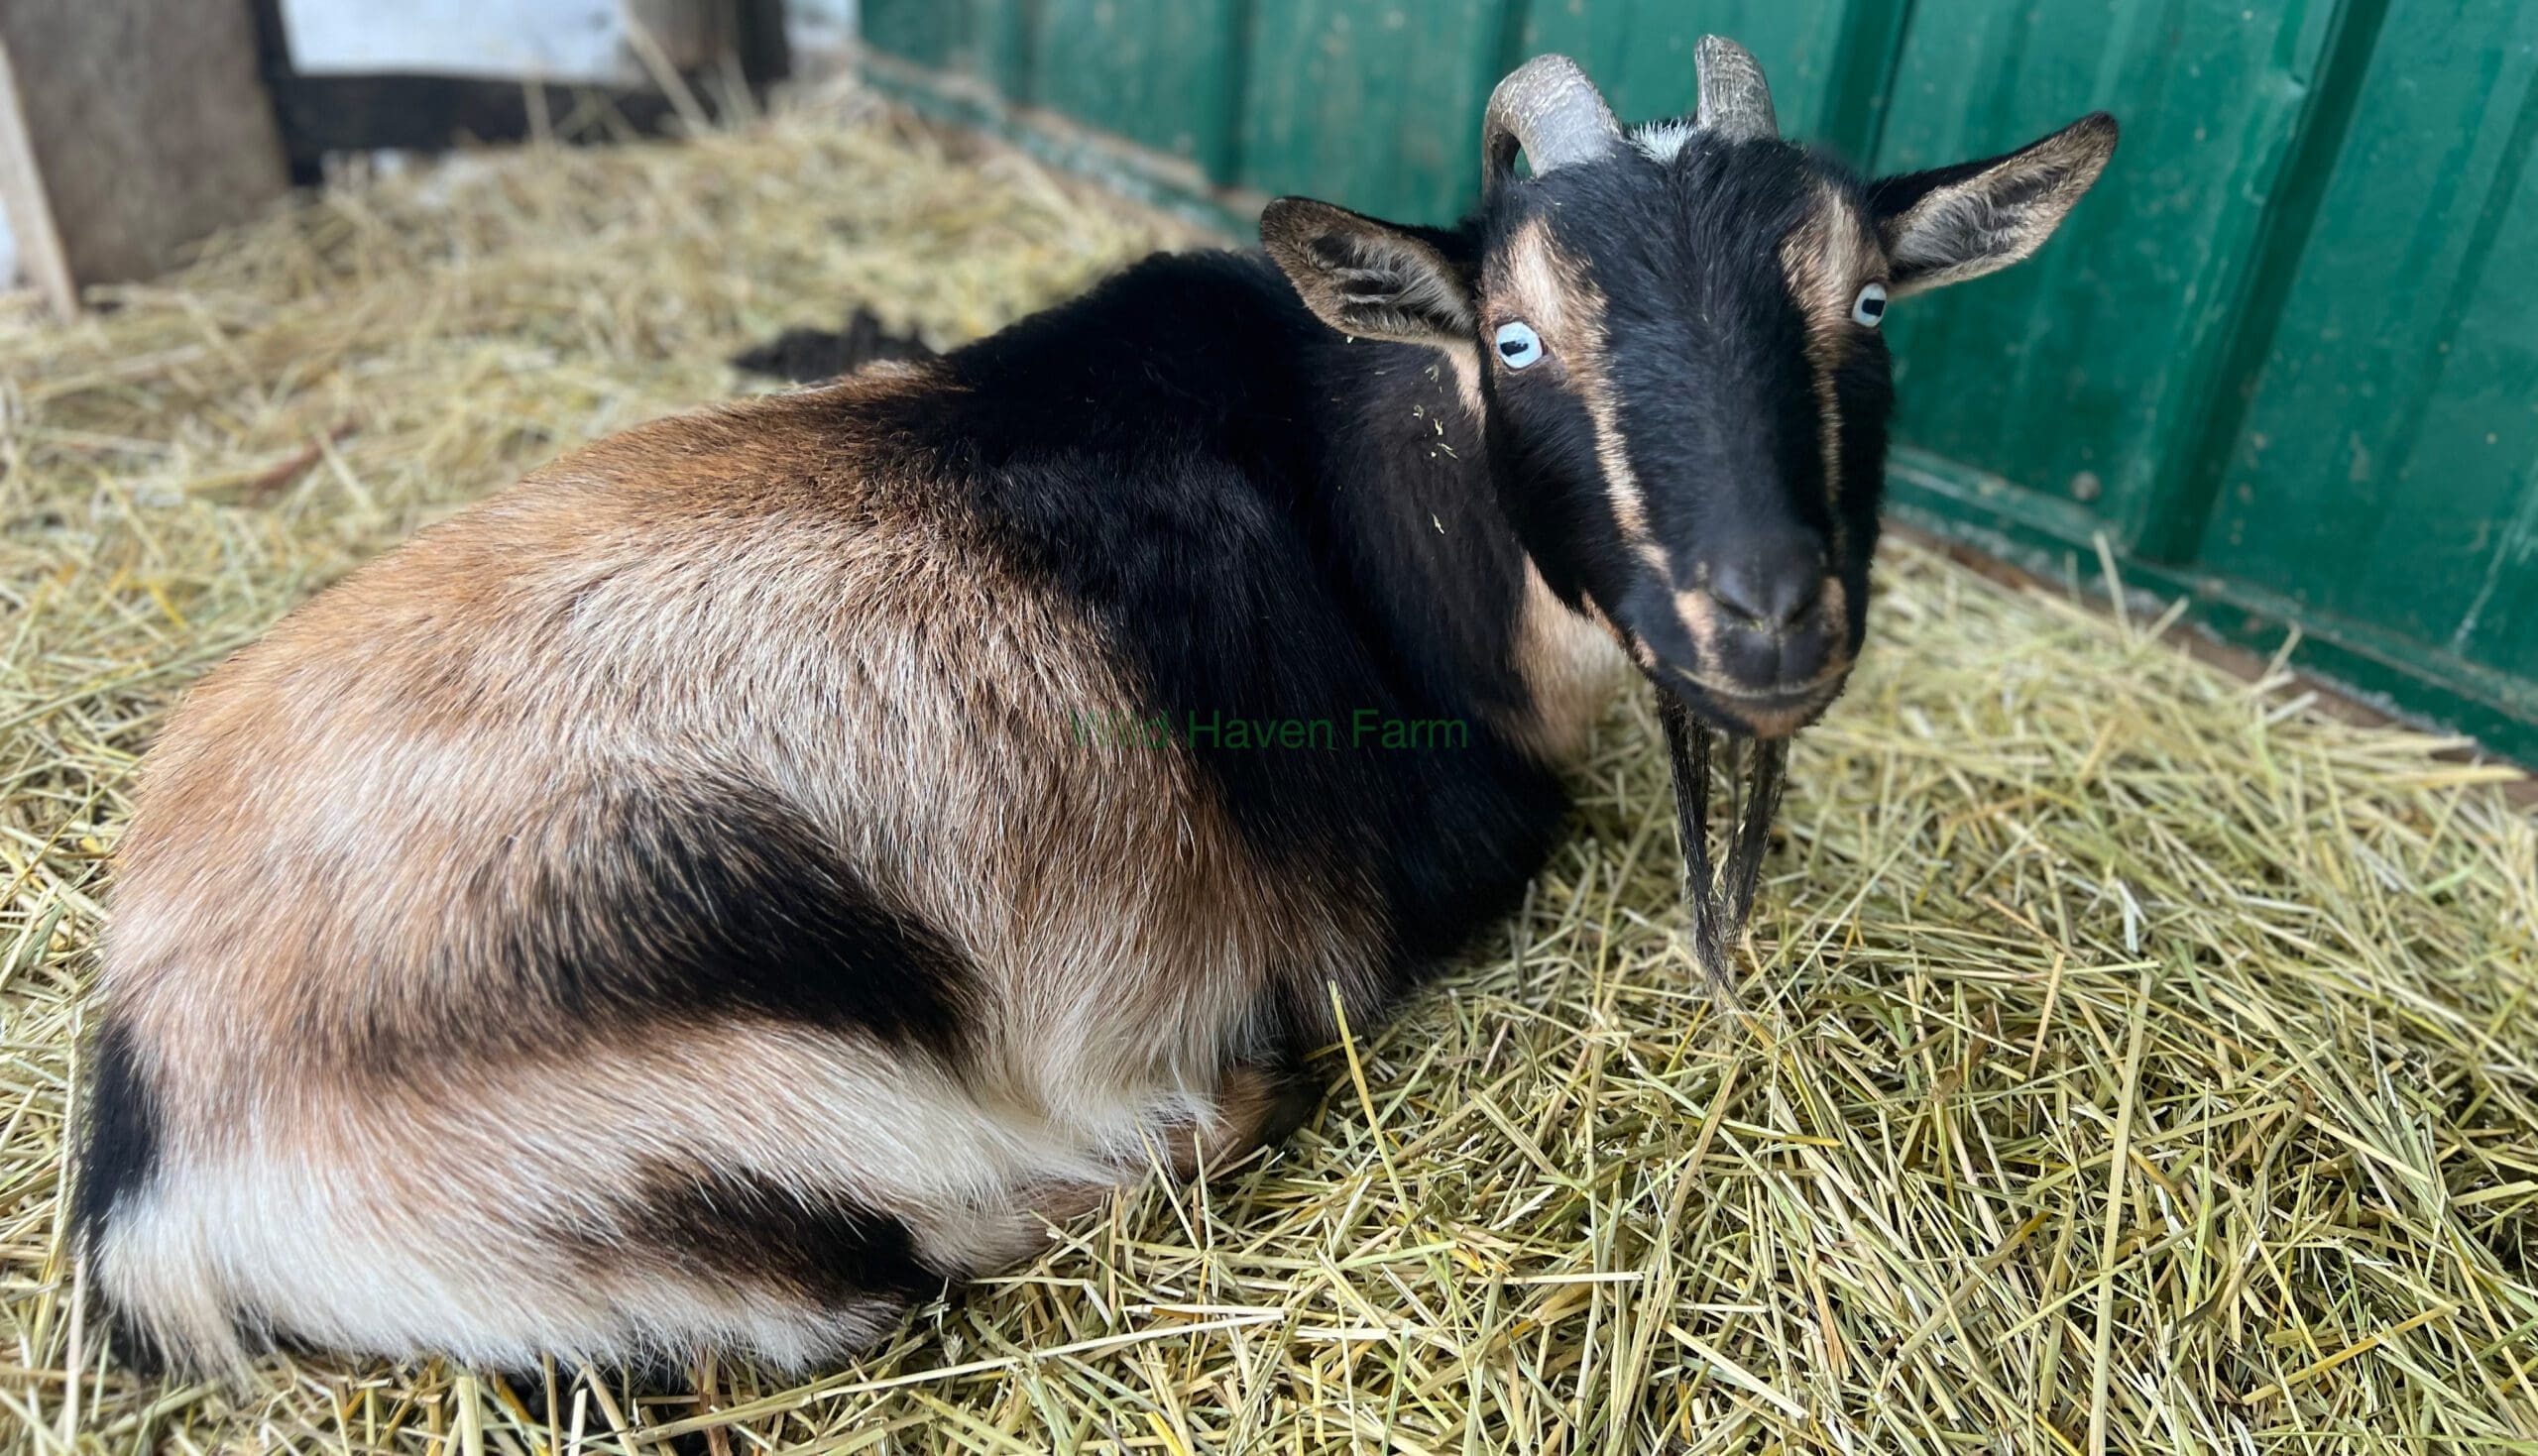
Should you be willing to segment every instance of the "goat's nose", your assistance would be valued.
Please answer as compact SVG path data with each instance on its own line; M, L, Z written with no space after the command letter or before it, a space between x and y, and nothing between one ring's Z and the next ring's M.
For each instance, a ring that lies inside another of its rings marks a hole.
M1748 624L1765 631L1781 632L1809 615L1823 593L1825 563L1821 550L1811 541L1787 539L1728 555L1714 566L1707 590L1719 606Z

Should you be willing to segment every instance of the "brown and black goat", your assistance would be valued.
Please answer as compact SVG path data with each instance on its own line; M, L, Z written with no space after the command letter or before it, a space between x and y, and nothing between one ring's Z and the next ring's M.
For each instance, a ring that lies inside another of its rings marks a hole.
M1454 230L1400 227L1300 198L1267 209L1263 253L1163 256L953 355L642 426L564 458L325 591L198 685L151 754L115 882L76 1223L92 1281L126 1328L183 1361L219 1366L264 1340L526 1367L544 1354L651 1364L716 1348L798 1369L865 1343L929 1291L1010 1262L1160 1156L1185 1172L1231 1164L1296 1117L1295 1059L1331 1036L1334 993L1363 1026L1517 898L1563 829L1561 771L1630 668L1722 731L1783 737L1832 701L1862 646L1890 403L1885 303L2032 254L2107 164L2117 129L2098 115L2004 158L1868 183L1780 136L1751 56L1705 43L1697 115L1625 131L1571 62L1544 56L1499 85L1484 123L1485 201Z

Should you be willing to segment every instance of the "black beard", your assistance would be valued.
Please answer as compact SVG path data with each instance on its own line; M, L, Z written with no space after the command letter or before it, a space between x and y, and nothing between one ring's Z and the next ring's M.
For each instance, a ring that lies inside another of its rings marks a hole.
M1727 739L1750 768L1742 783L1731 767L1731 787L1742 806L1730 808L1736 819L1722 875L1713 871L1708 842L1708 816L1711 773L1711 731L1693 721L1679 698L1660 687L1659 706L1667 735L1683 862L1683 895L1694 954L1716 998L1732 1002L1735 980L1726 950L1743 933L1757 892L1771 828L1785 785L1788 739Z

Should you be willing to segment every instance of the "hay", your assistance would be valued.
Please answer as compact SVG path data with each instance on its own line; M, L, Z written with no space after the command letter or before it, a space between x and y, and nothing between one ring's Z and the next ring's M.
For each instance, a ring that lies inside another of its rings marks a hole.
M339 193L217 244L196 268L68 332L2 320L0 634L0 1429L14 1450L666 1451L675 1432L721 1450L1592 1453L1678 1449L2156 1451L2514 1447L2538 1434L2538 830L2437 737L2335 724L2271 684L2251 689L2122 623L1899 546L1886 559L1873 647L1851 696L1800 744L1738 996L1747 1014L1722 1020L1682 952L1665 756L1645 702L1618 708L1580 779L1583 824L1481 954L1389 1026L1361 1026L1323 1059L1328 1106L1270 1164L1200 1189L1151 1184L1054 1237L1048 1257L953 1304L926 1308L865 1362L797 1389L728 1368L667 1399L560 1370L538 1381L276 1358L247 1392L136 1379L76 1326L58 1191L103 870L137 755L186 680L311 590L423 521L588 436L745 387L720 361L794 324L828 326L858 302L944 345L993 326L1172 235L1004 154L961 149L831 107L690 146L507 154Z

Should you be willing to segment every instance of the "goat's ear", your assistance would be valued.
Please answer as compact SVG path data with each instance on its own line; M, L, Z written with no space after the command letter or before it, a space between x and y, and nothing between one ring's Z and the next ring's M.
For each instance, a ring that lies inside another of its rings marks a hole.
M1882 179L1869 188L1871 208L1891 263L1890 290L1896 297L1979 277L2020 262L2037 251L2105 168L2116 148L2120 131L2113 116L2098 112L2008 156Z
M1310 310L1331 327L1350 336L1423 344L1469 343L1475 336L1473 295L1468 276L1434 241L1416 232L1316 200L1290 196L1272 201L1263 212L1259 233L1268 254L1289 279Z

